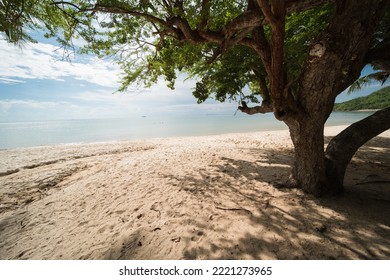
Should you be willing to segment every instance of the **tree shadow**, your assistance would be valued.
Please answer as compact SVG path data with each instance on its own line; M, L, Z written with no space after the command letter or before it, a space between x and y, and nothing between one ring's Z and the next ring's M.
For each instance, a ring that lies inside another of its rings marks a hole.
M293 158L289 148L284 151L269 149L251 149L247 151L254 155L260 155L258 160L253 161L221 157L221 163L194 172L185 176L169 175L170 179L186 183L177 186L202 201L206 200L215 206L210 211L210 217L217 216L211 221L205 221L201 230L205 236L201 242L187 241L184 253L184 259L386 259L390 258L390 242L388 238L390 231L390 200L382 198L389 196L390 189L381 187L374 196L372 190L377 187L374 183L370 185L371 191L363 187L347 186L344 195L339 197L316 198L303 193L297 189L279 189L280 185L289 174ZM376 172L378 176L387 177L389 173L390 159L389 155L390 139L380 138L369 142L359 150L347 172L347 176L352 176L363 168L365 172Z

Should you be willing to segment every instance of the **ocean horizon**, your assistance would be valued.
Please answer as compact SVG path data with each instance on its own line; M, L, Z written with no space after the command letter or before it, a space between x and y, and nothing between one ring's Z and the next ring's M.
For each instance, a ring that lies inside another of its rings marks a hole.
M234 114L213 114L170 116L143 116L124 118L56 120L0 122L0 149L24 148L29 147L65 144L134 140L145 140L155 138L216 135L220 134L280 130L288 128L284 123L276 120L272 114L258 115L247 115L238 113ZM364 118L374 112L333 112L327 122L326 126L347 125Z

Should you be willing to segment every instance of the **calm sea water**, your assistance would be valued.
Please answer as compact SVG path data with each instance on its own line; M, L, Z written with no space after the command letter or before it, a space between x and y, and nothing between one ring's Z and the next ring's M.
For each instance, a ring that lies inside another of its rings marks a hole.
M123 140L135 140L166 137L211 135L229 133L249 132L286 129L284 123L275 120L272 114L250 116L242 114L236 115L207 115L191 116L169 117L137 117L125 119L94 119L72 120L46 121L16 122L0 122L0 149L4 149L20 147L28 147L57 144L92 142L99 142ZM349 124L361 119L371 114L366 112L356 112L350 113L336 112L331 115L326 125L338 125Z

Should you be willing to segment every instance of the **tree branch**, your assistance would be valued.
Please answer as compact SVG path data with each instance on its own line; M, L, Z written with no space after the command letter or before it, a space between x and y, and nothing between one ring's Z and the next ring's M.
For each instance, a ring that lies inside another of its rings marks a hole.
M253 37L256 44L255 49L256 51L259 55L262 60L264 66L267 74L270 78L272 76L271 63L272 60L271 55L271 48L266 38L263 26L259 26L253 33Z
M272 32L271 37L271 44L270 48L271 62L270 69L267 70L267 64L269 63L267 60L265 65L270 81L271 87L270 94L274 103L274 112L277 119L281 119L281 117L285 115L286 111L283 109L285 84L285 72L283 67L284 55L284 48L285 26L286 8L284 0L276 0L272 1L272 6L270 6L267 0L258 0L258 4L266 19L270 24ZM266 40L263 33L258 33L262 36L258 37L263 41L264 41L261 47L264 53L266 50ZM265 58L267 59L268 54L265 54Z
M261 10L264 15L266 20L272 25L278 25L278 21L273 12L271 9L271 7L267 0L257 0L259 6ZM279 2L280 1L276 1L274 2ZM275 3L273 2L272 2L273 5Z
M238 107L238 110L249 115L257 114L261 113L262 114L273 112L273 108L271 103L265 102L263 101L261 106L249 107L247 105L245 101L241 101L241 103L242 105Z
M234 33L245 28L254 28L258 26L262 25L264 18L258 10L249 10L244 12L228 23L223 27L222 31L225 35L227 39L234 35Z
M266 83L265 77L262 75L260 75L259 80L259 84L261 91L261 93L260 93L263 99L263 102L271 103L271 99L267 84Z
M334 173L336 176L335 180L339 180L338 184L342 184L346 168L353 156L360 147L369 140L390 128L390 107L388 107L379 111L368 117L351 125L341 132L330 141L325 151L327 169Z
M172 27L167 24L167 22L159 18L149 14L132 10L129 10L126 8L116 6L112 6L100 4L94 4L96 5L92 8L81 9L80 11L86 11L101 12L117 14L126 14L138 17L142 17L151 22L162 25L163 26L170 27Z
M213 61L217 59L223 52L228 50L235 45L242 45L253 49L260 54L262 53L263 61L268 65L267 74L271 76L270 66L271 64L271 55L267 53L269 50L269 46L263 35L264 39L260 45L247 35L251 34L256 29L265 23L265 18L260 9L256 1L262 1L267 2L264 0L250 0L248 3L248 9L244 12L225 25L224 27L217 31L205 30L210 7L209 0L203 0L201 13L204 15L196 30L192 30L192 32L188 32L188 30L181 30L186 34L192 34L189 39L193 42L196 34L203 38L203 41L197 40L198 43L206 41L212 42L221 45L221 49L217 52L218 54L211 60ZM335 0L292 0L286 1L285 8L280 10L280 5L284 5L284 1L277 0L275 6L278 8L274 11L270 8L271 13L281 11L285 14L296 12L320 6L327 2L333 1ZM276 14L272 17L276 18L281 15Z
M221 33L213 31L208 30L206 31L198 31L198 33L205 41L217 44L222 44L224 39L223 35Z
M209 11L210 9L209 0L202 0L201 9L201 20L199 24L198 25L198 30L204 30L208 23Z
M145 12L141 12L125 7L114 5L108 5L96 3L92 8L82 8L68 1L53 1L53 4L60 5L69 5L81 12L86 12L86 11L119 14L126 14L146 19L148 21L165 27L172 31L177 36L179 40L183 40L187 39L196 43L211 42L219 44L224 44L223 49L229 49L229 46L237 44L246 46L256 50L255 44L251 42L247 35L251 33L256 27L261 26L264 22L264 17L259 10L258 5L253 5L256 0L251 0L252 6L248 4L248 10L238 16L219 30L215 31L209 30L205 30L208 20L210 5L210 0L202 0L202 19L196 29L192 30L188 22L182 17L175 16L173 13L174 5L182 5L182 1L173 1L163 0L159 2L167 11L173 21L179 24L176 26L172 25L172 21L162 19ZM322 5L326 2L335 0L286 0L287 12L303 10Z
M184 37L183 39L189 40L194 43L199 43L205 41L199 35L199 33L191 29L190 25L189 25L188 21L182 18L177 16L172 18L167 21L168 24L174 26L172 27L177 26L178 29L183 33Z

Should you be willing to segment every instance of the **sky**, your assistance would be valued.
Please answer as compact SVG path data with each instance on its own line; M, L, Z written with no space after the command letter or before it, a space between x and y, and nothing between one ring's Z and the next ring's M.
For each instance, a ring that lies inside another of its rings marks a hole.
M162 79L152 88L131 87L126 93L115 93L120 84L121 71L118 65L108 59L100 59L94 56L77 54L71 58L71 62L63 59L63 53L53 40L48 40L38 36L38 43L26 43L21 46L16 46L8 43L0 36L0 122L74 119L123 118L145 116L177 116L193 114L235 114L238 104L234 102L221 103L214 101L208 101L203 104L197 104L192 92L196 82L192 80L186 80L184 75L179 76L174 90L168 89ZM335 101L340 102L360 96L364 96L380 88L379 83L349 95L342 93ZM365 68L364 73L371 72L372 68Z

